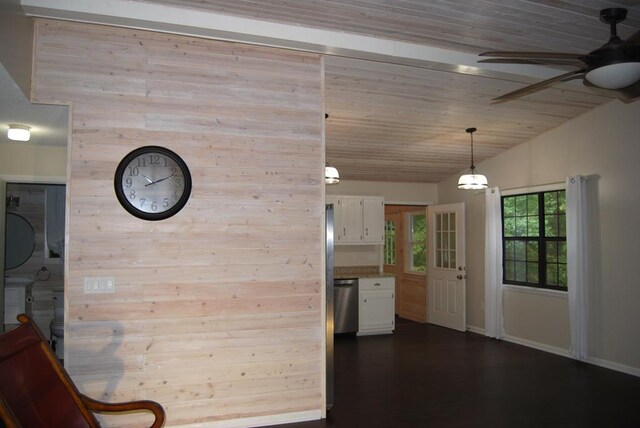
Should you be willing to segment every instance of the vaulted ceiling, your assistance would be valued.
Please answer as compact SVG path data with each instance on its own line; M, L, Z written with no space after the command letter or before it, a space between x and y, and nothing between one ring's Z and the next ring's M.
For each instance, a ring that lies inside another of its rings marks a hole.
M237 24L233 31L251 33L256 22L285 25L306 36L320 30L321 43L292 42L288 47L325 53L325 85L327 162L338 168L343 179L421 182L437 182L469 166L469 138L465 128L478 127L474 139L476 163L505 151L614 98L575 81L562 83L513 101L494 104L491 98L573 68L565 66L553 68L531 65L516 67L504 64L477 64L477 54L489 50L526 50L586 53L604 44L609 38L609 27L599 21L599 10L608 7L628 8L628 19L617 27L623 40L640 29L640 4L634 0L603 1L597 0L433 0L295 0L134 0L147 23L155 14L144 12L144 7L156 7L150 12L179 11L221 18L221 29L226 19ZM28 14L55 17L55 13L46 12L52 3L73 4L70 0L21 0ZM244 41L287 47L282 41L252 35ZM100 22L96 12L85 13L83 21ZM333 36L351 41L349 46L331 41ZM113 17L102 22L115 23Z

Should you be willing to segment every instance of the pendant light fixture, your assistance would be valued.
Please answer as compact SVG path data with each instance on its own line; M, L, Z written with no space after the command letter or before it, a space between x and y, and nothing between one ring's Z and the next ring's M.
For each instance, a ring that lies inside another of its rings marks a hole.
M25 125L15 124L10 124L7 134L8 139L15 141L21 141L25 142L30 140L30 127Z
M473 151L473 133L478 129L474 128L467 128L466 132L470 134L471 142L471 159L470 172L461 176L458 182L458 188L461 189L471 190L478 189L485 189L488 187L488 183L487 179L484 175L475 173L475 169Z
M339 183L339 175L338 170L334 167L327 165L325 167L325 183L328 184L335 184Z

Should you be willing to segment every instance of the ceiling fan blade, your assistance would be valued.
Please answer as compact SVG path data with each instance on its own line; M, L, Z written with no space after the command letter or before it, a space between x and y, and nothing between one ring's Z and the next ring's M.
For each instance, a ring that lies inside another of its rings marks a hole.
M515 99L528 94L535 92L544 88L556 82L576 77L580 74L584 74L585 70L584 69L580 69L565 73L551 78L502 95L493 99L493 101L505 101Z
M569 53L540 52L525 52L503 51L489 51L478 54L481 56L490 56L500 58L522 58L545 59L573 59L582 60L586 56L585 54Z
M576 59L538 59L530 58L532 59L522 58L490 58L477 61L479 63L513 64L541 65L582 66L583 65L581 61Z

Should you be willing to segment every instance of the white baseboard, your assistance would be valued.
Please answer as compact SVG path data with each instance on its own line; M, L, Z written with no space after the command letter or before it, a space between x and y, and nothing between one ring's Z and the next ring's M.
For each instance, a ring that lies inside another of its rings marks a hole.
M594 357L587 357L587 362L595 365L621 372L635 376L640 378L640 368L638 368L617 363Z
M281 414L275 415L261 416L246 418L234 419L184 425L180 428L245 428L265 426L284 424L316 420L321 419L322 415L321 410L311 410L307 411Z
M503 340L513 343L529 347L539 350L555 354L564 357L571 358L568 350L561 348L537 342L508 335L504 336Z
M467 325L467 331L468 331L482 335L486 334L485 333L485 329L483 328L478 327L469 325Z

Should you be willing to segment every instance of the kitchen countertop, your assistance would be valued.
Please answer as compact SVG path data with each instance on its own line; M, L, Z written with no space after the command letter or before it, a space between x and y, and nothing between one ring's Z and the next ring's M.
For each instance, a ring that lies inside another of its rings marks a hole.
M334 267L334 279L362 278L390 277L395 277L395 275L388 273L383 272L379 272L379 266L344 266L342 267Z

